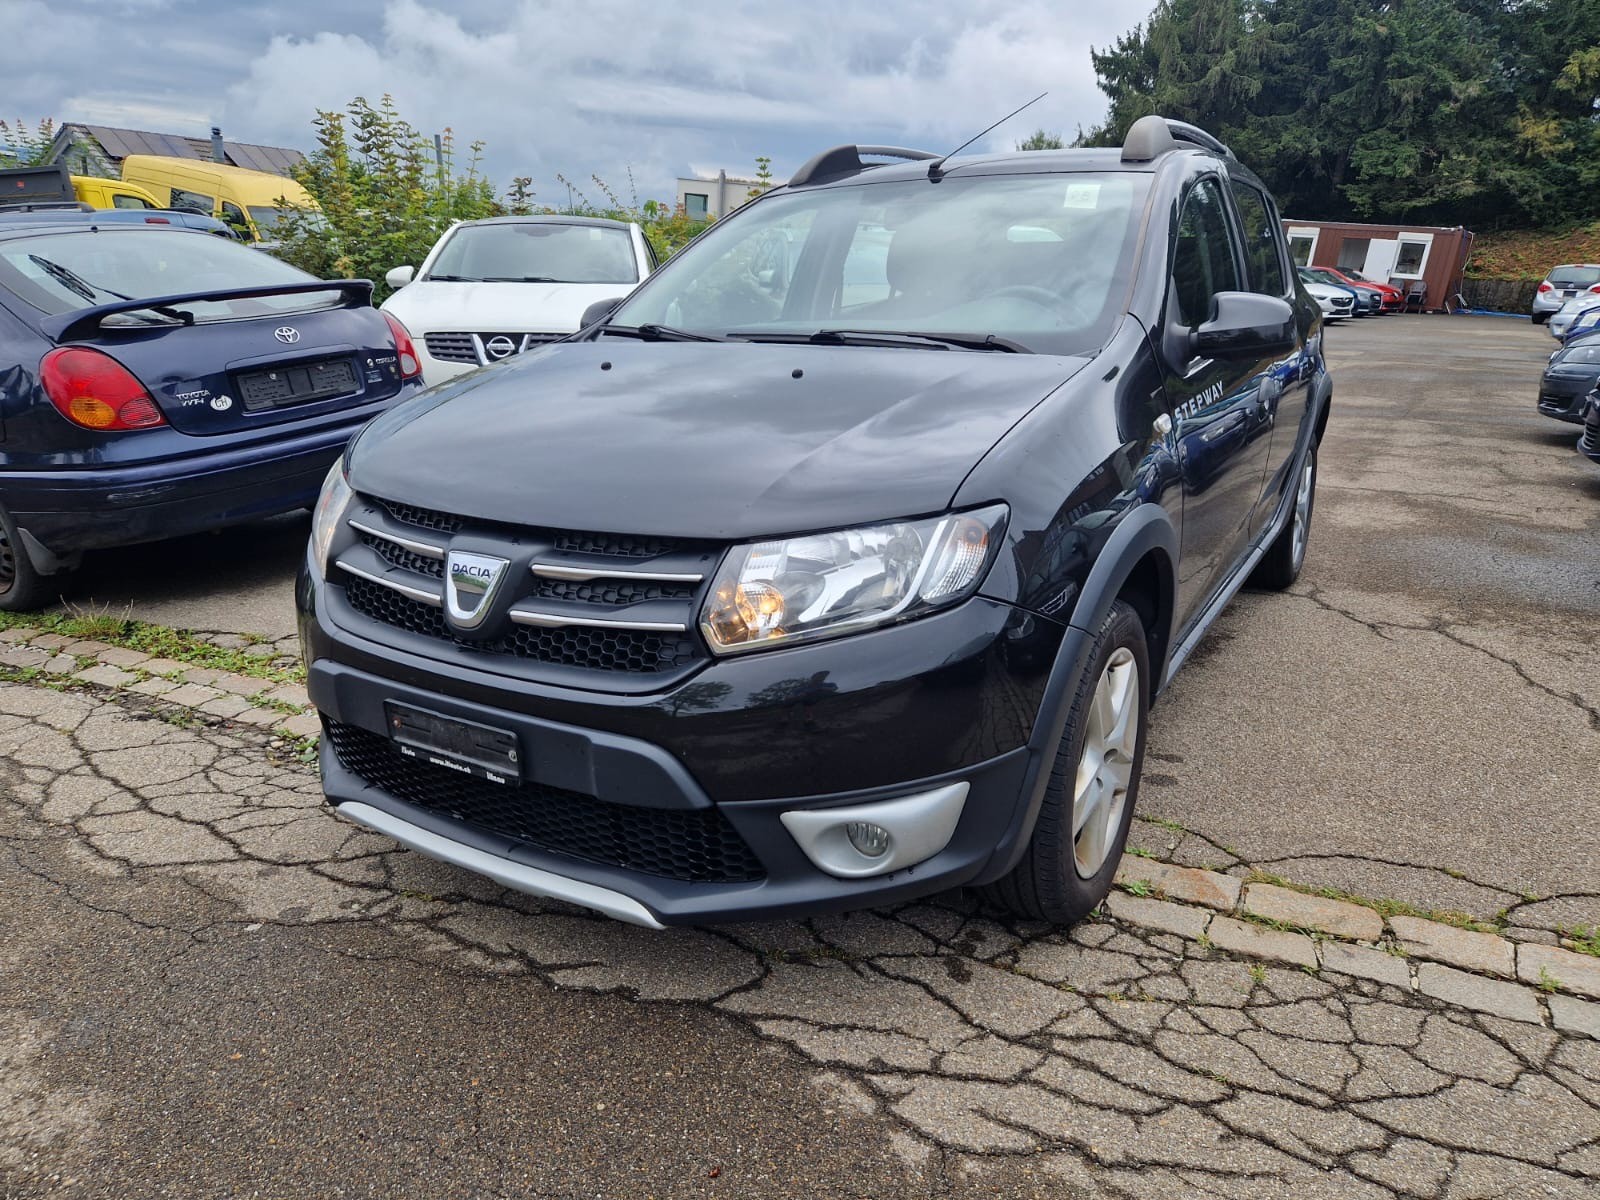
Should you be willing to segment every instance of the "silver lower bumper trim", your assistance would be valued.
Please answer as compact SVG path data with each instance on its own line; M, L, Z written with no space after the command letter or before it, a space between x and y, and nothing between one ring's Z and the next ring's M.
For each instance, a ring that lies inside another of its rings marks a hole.
M666 928L643 905L621 893L529 866L455 842L370 805L352 801L337 805L338 813L425 855L483 875L513 889L586 907L622 921L654 929Z

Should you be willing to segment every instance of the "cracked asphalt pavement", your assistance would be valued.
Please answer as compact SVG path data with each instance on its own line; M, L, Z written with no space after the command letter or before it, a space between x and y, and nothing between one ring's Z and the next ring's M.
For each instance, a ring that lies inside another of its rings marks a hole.
M959 893L900 908L795 924L653 933L529 899L411 854L326 812L312 772L248 730L179 722L142 700L0 683L0 1197L575 1196L1536 1197L1594 1196L1600 1179L1600 1041L1466 1011L1372 982L1251 962L1194 941L1101 917L1067 932L1000 921ZM1518 936L1548 940L1561 924L1599 919L1595 796L1599 474L1570 450L1571 436L1533 412L1533 389L1549 338L1513 322L1396 318L1331 332L1338 386L1307 573L1296 595L1242 597L1157 710L1137 838L1154 852L1196 865L1265 866L1295 880L1508 918Z

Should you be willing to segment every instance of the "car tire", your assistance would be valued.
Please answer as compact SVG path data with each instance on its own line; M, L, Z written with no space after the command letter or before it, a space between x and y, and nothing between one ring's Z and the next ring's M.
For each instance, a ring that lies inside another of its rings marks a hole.
M1145 627L1133 608L1119 599L1100 624L1059 743L1041 808L1022 859L1008 875L982 889L986 897L1020 917L1070 925L1088 915L1108 894L1121 859L1136 802L1146 741L1151 682Z
M1531 316L1532 323L1535 325L1543 325L1549 320L1549 314L1545 313L1533 313Z
M9 513L0 507L0 612L28 612L37 610L55 598L54 577L39 574L23 546Z
M1314 506L1317 471L1317 444L1313 442L1296 478L1289 520L1273 542L1249 579L1251 586L1268 590L1285 590L1297 580L1302 570L1308 543Z

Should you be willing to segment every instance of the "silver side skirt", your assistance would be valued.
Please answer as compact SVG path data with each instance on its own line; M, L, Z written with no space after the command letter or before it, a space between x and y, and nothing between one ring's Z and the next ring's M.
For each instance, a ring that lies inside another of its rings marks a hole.
M589 908L622 921L654 929L666 928L642 904L618 892L535 868L455 842L372 806L354 801L337 805L339 814L385 835L418 852L494 879L504 886L534 895L552 898Z

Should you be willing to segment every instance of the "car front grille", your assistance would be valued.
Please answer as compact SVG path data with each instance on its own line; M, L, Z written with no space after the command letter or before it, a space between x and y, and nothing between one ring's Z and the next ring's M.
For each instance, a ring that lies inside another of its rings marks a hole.
M406 647L478 668L578 684L571 672L587 673L598 686L637 690L662 686L673 676L686 673L709 657L695 625L721 546L654 536L532 528L475 520L398 502L359 497L347 519L353 536L334 557L348 606L360 618L433 645ZM447 617L443 606L449 548L459 535L473 552L501 557L508 562L486 624L475 630L457 628ZM394 641L376 629L365 636ZM563 677L553 679L543 668L557 668Z
M358 578L345 585L348 602L358 613L396 629L447 642L464 651L574 667L590 671L658 674L677 671L698 661L702 656L697 641L692 635L573 627L558 629L515 627L503 636L483 641L467 641L454 636L445 622L441 608L410 598L382 585Z
M424 342L430 355L443 361L484 365L511 357L528 349L564 338L569 334L554 332L477 332L444 331L428 333L424 337Z
M389 738L326 718L324 724L340 765L380 791L444 817L452 818L536 849L585 861L688 882L750 883L766 873L751 849L718 809L680 810L636 807L605 802L596 797L539 784L498 785L402 756Z

